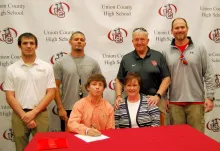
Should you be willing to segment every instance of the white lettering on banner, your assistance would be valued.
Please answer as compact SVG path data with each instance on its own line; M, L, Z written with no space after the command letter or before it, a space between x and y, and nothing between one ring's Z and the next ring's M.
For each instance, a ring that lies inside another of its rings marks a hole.
M58 31L54 31L50 30L51 31L47 30L44 30L44 35L58 35L60 33Z
M209 56L220 56L220 53L212 52L214 53L209 53Z
M46 41L51 42L56 42L57 40L57 38L55 37L46 37Z
M202 10L201 15L201 16L205 18L216 17L220 17L220 13L212 13L210 12L216 11L214 12L219 11L220 11L220 7L214 6L215 7L210 7L200 6L200 10Z
M120 12L116 11L116 16L131 16L131 12L127 13L123 12Z
M114 16L114 12L112 11L104 11L104 16L109 16L110 17Z
M24 9L25 7L25 5L17 5L10 3L8 4L8 8L19 8Z
M205 18L211 17L211 13L207 13L203 12L202 15L202 17L207 17Z
M17 56L13 54L11 55L11 59L20 59L21 56Z
M0 67L3 66L1 67L6 67L12 64L17 60L20 59L20 56L18 56L14 54L9 55L5 55L1 54L0 57ZM14 60L11 60L12 59Z
M11 10L7 10L7 15L23 15L23 11L18 11L20 12L12 10L11 12Z
M100 7L103 9L115 9L116 8L115 5L104 5L104 4Z
M101 57L105 60L103 60L105 65L114 66L112 65L117 65L118 67L119 63L120 65L121 59L123 56L124 55L120 53L116 54L105 53L101 55L103 56Z
M155 40L159 42L161 42L170 41L168 42L172 41L171 31L169 30L160 30L156 29L158 30L154 30L154 35L156 35ZM168 37L169 36L171 37Z
M220 62L220 53L213 52L208 54L212 61L213 62L217 62L215 63Z
M131 10L133 8L131 6L127 6L117 5L117 9L127 9Z
M0 116L3 116L8 117L12 115L12 110L9 105L1 105L0 110Z
M200 6L200 10L207 11L212 11L212 8L208 7L210 8L204 6Z
M103 56L101 57L106 58L122 58L123 56L123 55L119 53L120 54L105 54L107 53L101 55Z
M69 41L69 38L63 37L59 37L59 41Z
M11 57L8 56L0 55L0 59L9 59Z
M171 34L171 31L170 30L166 31L165 29L165 31L161 30L162 31L158 30L154 30L154 34L157 35L164 35Z
M120 4L116 5L108 5L102 4L101 7L102 10L104 10L103 12L104 16L106 16L111 17L115 15L116 16L121 16L119 17L127 16L131 16L132 14L131 15L132 6L128 5L118 5Z
M14 63L13 61L0 61L0 66L5 67L6 67Z
M220 7L218 7L214 6L213 9L215 11L220 11Z
M48 36L44 38L46 39L45 40L48 42L53 42L62 41L60 42L65 41L69 41L69 39L71 35L74 31L59 30L45 30L43 31L45 36L46 35ZM65 35L69 37L55 37L55 35Z
M66 31L60 30L59 32L61 35L66 34L70 35L74 32L72 31Z
M213 17L220 17L220 13L213 13Z
M0 5L0 8L6 8L6 5Z
M168 42L172 41L172 37L155 37L156 41L163 42L168 41Z

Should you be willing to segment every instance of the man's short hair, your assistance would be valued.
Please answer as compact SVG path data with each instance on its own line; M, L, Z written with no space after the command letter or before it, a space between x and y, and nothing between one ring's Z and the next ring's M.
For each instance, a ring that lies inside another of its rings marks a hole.
M184 18L178 17L180 18L176 18L172 21L171 28L172 29L173 29L173 25L176 20L179 19L183 20L185 23L187 28L188 28L188 24L186 20Z
M88 79L85 85L86 91L87 89L90 85L92 81L96 81L103 82L104 86L105 89L107 86L106 80L104 76L101 74L92 74Z
M38 46L38 42L37 38L34 34L28 32L21 34L18 38L18 46L21 46L21 42L23 41L21 41L23 37L29 38L33 38L35 41L36 46Z
M74 31L76 32L73 32L70 38L71 41L72 39L72 37L76 34L80 34L84 36L85 38L85 34L83 32L79 31Z
M132 33L132 38L133 36L136 32L142 32L146 33L146 36L148 36L148 33L146 29L142 27L137 27L139 28L135 28Z

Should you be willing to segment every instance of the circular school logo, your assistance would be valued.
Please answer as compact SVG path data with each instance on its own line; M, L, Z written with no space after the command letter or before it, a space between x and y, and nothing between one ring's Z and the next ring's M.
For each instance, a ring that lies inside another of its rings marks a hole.
M70 11L70 7L67 3L63 2L59 2L57 3L56 3L50 6L49 11L49 13L53 15L58 17L59 18L63 18L67 15L65 14Z
M158 12L160 16L166 17L168 19L172 19L175 13L176 15L177 11L177 7L173 4L167 4L159 8Z
M17 37L17 35L18 35L16 30L13 28L8 27L6 28L1 31L0 32L0 41L3 42L7 43L8 44L12 44L13 43L13 39Z
M217 28L213 30L209 33L209 39L215 42L216 43L220 43L220 28Z
M117 43L122 43L124 38L126 38L128 34L128 32L123 28L115 28L115 29L110 31L108 34L108 39Z

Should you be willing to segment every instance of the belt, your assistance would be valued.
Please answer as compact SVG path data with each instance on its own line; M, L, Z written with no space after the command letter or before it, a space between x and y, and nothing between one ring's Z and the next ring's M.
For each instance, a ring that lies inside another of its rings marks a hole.
M33 109L24 108L23 110L26 112L32 111ZM45 109L40 112L48 111L47 110L47 108L45 108Z

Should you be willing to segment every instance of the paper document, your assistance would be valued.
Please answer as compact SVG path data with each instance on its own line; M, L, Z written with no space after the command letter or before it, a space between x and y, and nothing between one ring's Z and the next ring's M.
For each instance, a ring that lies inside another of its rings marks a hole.
M90 142L97 141L109 138L108 136L103 135L94 137L90 136L80 135L81 134L76 134L75 136L85 141L86 142Z

